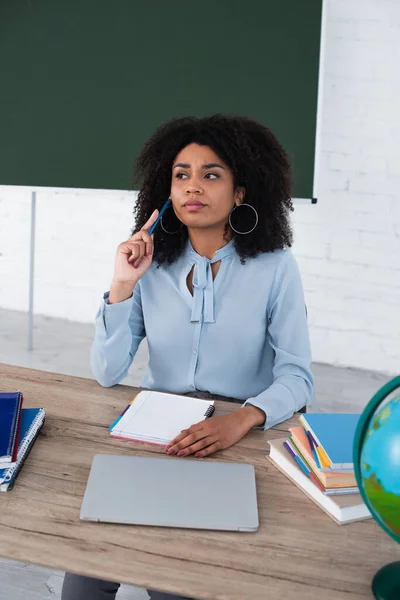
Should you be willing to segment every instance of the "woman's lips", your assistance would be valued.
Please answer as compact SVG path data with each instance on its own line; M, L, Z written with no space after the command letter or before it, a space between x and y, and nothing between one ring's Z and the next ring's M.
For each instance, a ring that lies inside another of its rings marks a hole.
M186 202L184 206L185 209L191 212L194 211L198 211L204 208L206 205L200 202L192 201L188 201L190 202Z

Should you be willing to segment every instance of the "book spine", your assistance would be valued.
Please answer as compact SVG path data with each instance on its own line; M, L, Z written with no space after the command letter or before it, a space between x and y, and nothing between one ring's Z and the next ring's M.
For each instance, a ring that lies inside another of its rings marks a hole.
M12 462L16 463L18 455L18 453L20 437L21 421L22 421L21 415L23 400L23 395L21 392L20 394L17 417L18 419L15 436L14 443Z
M8 445L8 454L13 458L16 441L18 430L18 421L20 413L21 407L21 400L23 394L19 393L17 399L15 410L13 416Z
M28 431L24 437L18 450L17 461L15 466L9 468L6 472L4 476L4 483L8 483L12 478L15 471L17 471L20 464L23 460L26 452L30 445L32 439L34 439L38 429L40 428L44 419L44 411L45 410L41 409L36 416L33 421Z

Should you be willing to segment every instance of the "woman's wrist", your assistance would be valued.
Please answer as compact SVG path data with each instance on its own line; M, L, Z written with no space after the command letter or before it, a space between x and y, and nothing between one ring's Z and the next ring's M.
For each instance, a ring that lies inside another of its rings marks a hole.
M109 304L113 304L124 301L132 296L135 283L131 282L120 282L114 281L111 283L108 300Z
M245 406L240 410L245 414L245 417L249 430L255 427L263 426L266 420L266 413L261 409L255 406L249 404Z

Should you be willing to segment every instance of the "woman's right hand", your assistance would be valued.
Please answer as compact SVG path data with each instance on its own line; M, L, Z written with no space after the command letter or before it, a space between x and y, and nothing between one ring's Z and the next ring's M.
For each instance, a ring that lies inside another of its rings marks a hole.
M151 227L158 217L159 211L156 209L140 231L135 234L129 239L119 244L116 255L113 280L110 289L109 302L110 304L122 301L130 297L136 284L139 280L147 271L152 264L154 245L154 235L150 236L148 232Z

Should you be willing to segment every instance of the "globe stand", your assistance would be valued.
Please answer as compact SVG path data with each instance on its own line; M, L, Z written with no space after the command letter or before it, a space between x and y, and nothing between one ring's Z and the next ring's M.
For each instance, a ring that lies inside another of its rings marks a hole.
M376 600L400 600L400 561L396 561L385 566L378 571L375 576L372 583L372 590Z

